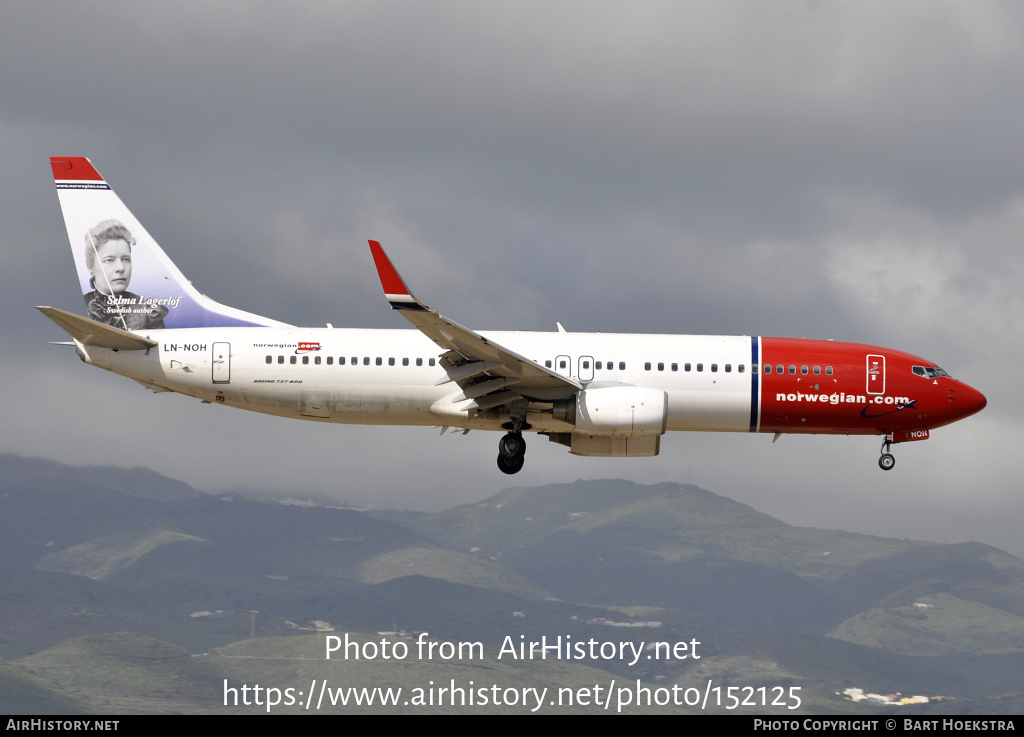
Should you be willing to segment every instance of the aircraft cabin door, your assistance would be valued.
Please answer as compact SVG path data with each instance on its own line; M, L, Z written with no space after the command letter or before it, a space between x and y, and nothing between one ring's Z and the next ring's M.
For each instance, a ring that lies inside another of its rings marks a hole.
M866 358L866 371L867 375L866 388L866 393L870 395L879 395L884 394L885 388L885 357L881 355L875 355L869 354Z
M570 357L566 355L558 355L555 360L555 371L564 376L571 378L572 376L572 363Z
M230 383L230 344L226 342L215 342L212 346L212 382L215 384L223 384Z

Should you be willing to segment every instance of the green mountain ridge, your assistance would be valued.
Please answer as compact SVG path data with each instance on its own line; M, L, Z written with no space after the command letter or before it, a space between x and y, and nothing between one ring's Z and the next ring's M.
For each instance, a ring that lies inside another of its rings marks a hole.
M44 698L54 670L40 683L37 671L12 668L75 638L92 638L83 659L111 664L117 656L96 650L103 637L126 631L161 641L184 658L256 636L256 640L298 634L316 619L344 632L405 631L453 641L474 640L495 648L509 636L531 639L562 636L577 641L700 642L704 661L592 661L619 677L678 683L713 672L731 679L776 678L826 691L854 685L887 692L913 688L963 696L1021 691L1015 684L1024 668L1024 562L980 542L948 545L797 527L695 486L665 483L648 486L612 479L507 489L485 500L433 514L315 507L211 496L143 469L79 468L0 454L0 551L6 566L0 573L0 654L17 693ZM146 692L164 709L207 708L168 682ZM80 708L76 690L57 690L66 695L58 708ZM109 701L111 708L134 710L143 700ZM185 682L197 678L209 686L201 672L186 669Z

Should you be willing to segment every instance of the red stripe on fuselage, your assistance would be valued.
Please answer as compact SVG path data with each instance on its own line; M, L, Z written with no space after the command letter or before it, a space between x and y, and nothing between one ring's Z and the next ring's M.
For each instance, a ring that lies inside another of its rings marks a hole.
M974 389L950 377L928 378L913 373L913 366L935 366L933 362L904 352L862 344L782 338L762 338L760 432L862 434L882 434L895 431L940 427L979 411L985 404L984 397Z

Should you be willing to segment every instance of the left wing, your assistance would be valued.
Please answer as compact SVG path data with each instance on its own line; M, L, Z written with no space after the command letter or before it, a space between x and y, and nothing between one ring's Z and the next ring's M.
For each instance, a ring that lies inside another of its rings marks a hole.
M461 396L451 398L455 402L470 400L459 409L487 409L511 404L517 400L549 402L567 398L584 388L578 381L559 374L441 315L415 298L406 286L378 242L370 240L369 244L385 294L393 309L400 310L408 320L446 352L440 360L448 375L437 384L456 382L464 390Z

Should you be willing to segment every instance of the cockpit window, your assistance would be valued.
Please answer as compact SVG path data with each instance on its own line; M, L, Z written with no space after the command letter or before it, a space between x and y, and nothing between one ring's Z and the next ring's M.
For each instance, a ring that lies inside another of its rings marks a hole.
M914 366L912 368L914 375L922 376L930 379L934 379L938 377L947 377L950 375L945 371L938 367Z

